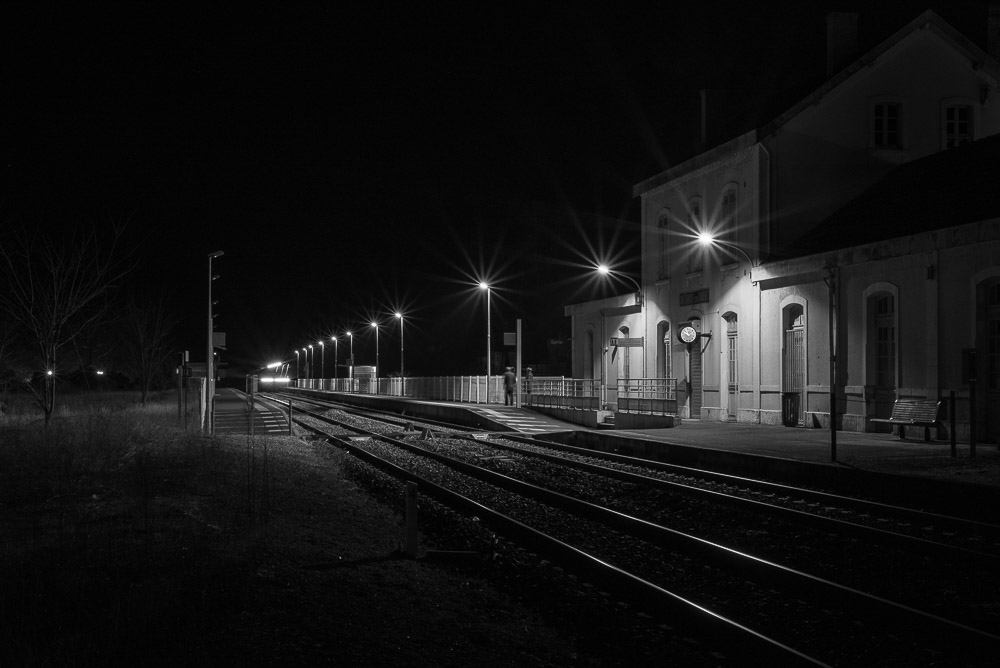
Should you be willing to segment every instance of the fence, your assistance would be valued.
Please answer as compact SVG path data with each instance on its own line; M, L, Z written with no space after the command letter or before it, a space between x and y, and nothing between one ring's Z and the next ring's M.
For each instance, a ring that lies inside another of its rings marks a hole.
M441 376L437 377L381 377L377 383L361 383L358 378L320 379L300 379L291 383L298 387L350 393L379 394L386 396L403 396L431 400L483 404L501 404L504 400L502 376ZM534 377L529 388L523 376L517 388L523 406L568 408L597 411L602 408L601 385L597 379L571 379L553 376L549 377ZM622 380L616 387L606 387L605 406L614 406L621 412L658 414L677 414L677 380L672 378Z
M677 414L677 380L673 378L651 378L649 379L631 379L619 381L616 393L616 402L618 411L628 413L665 414Z
M538 378L534 379L531 393L527 394L525 404L534 406L543 407L571 408L585 410L599 410L601 402L601 387L599 381L591 379L577 380L560 377L556 378Z

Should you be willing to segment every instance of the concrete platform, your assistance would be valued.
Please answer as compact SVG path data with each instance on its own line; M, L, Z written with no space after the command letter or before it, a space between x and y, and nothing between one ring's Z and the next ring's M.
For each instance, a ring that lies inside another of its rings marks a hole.
M829 430L739 423L684 420L670 428L594 430L575 422L569 422L525 408L303 390L297 390L306 395L325 396L353 404L502 431L529 433L543 438L590 449L611 452L738 475L761 477L791 484L816 484L849 493L879 494L885 499L919 503L921 499L933 499L939 508L963 514L973 511L988 521L1000 521L994 517L1000 504L1000 451L995 444L978 444L976 456L971 458L969 444L958 444L953 458L949 441L901 440L891 433L836 432L836 455L835 459Z

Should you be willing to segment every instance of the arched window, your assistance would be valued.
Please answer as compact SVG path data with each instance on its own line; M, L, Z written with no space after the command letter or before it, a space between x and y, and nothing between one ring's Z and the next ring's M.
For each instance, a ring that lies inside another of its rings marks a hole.
M895 372L896 351L895 322L895 296L883 294L873 297L875 341L875 385L886 387L895 387L896 383Z

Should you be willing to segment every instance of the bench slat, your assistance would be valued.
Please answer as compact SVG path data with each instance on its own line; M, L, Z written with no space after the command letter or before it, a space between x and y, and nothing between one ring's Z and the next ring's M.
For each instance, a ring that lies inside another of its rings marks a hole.
M904 438L904 426L925 426L925 440L929 440L929 428L938 425L938 417L941 401L902 400L896 399L893 405L893 410L890 418L872 418L871 422L877 422L895 424L900 426L900 438Z

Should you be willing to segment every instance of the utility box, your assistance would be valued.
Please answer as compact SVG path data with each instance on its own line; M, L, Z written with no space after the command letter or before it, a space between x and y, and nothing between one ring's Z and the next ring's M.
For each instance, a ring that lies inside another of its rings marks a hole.
M358 385L358 393L373 393L375 388L376 378L376 366L354 366L354 377Z

